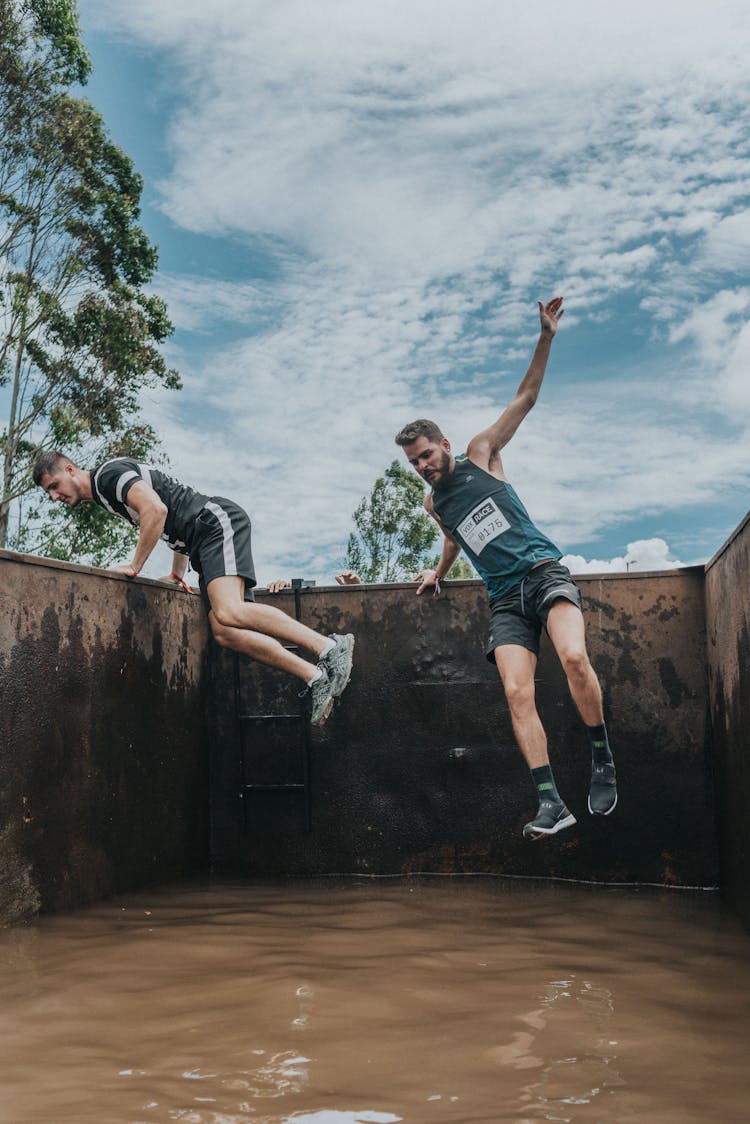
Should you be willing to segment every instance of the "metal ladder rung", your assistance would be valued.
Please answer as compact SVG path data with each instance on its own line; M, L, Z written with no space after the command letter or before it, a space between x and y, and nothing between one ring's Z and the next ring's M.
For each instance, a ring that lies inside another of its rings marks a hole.
M304 797L304 829L308 834L311 830L310 771L310 738L306 704L302 703L296 713L270 714L247 714L242 711L240 657L236 651L233 659L235 698L235 714L238 725L241 774L243 782L247 771L253 767L251 745L257 738L262 744L265 740L260 728L271 723L283 724L288 733L285 740L290 743L300 739L302 782L263 784L241 783L237 795L243 806L244 830L248 831L249 808L258 806L244 798L251 793L302 793ZM293 578L292 583L294 598L294 617L298 623L301 619L300 589L316 583ZM301 645L281 642L286 651L300 653ZM300 731L292 730L288 723L294 723ZM251 722L255 730L255 734L249 729ZM294 767L292 771L300 773L300 768Z
M292 721L301 722L304 720L302 715L298 714L272 714L262 715L240 714L239 718L244 721L260 722L277 721Z
M302 783L279 784L244 784L240 787L244 790L281 791L298 790L304 790L306 786Z

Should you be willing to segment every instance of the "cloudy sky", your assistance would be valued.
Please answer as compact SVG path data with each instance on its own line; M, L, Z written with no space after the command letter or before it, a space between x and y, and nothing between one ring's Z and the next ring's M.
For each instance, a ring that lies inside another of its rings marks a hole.
M536 299L564 293L567 307L540 400L504 454L506 470L536 520L583 569L698 562L709 558L748 510L750 401L750 67L750 26L744 2L632 1L623 8L584 2L526 4L515 0L274 0L128 0L80 0L81 22L95 68L87 93L145 178L143 222L162 255L157 285L177 327L168 358L183 374L185 390L146 400L177 475L203 490L231 495L252 514L259 579L292 574L328 580L343 560L353 507L395 456L394 432L415 416L435 417L459 450L500 412L526 369L537 333Z

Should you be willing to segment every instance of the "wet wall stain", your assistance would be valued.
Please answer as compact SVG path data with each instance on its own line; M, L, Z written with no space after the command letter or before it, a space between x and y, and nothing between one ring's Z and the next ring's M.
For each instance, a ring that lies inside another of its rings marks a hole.
M215 707L224 716L214 758L224 760L230 780L218 778L214 793L214 862L217 869L266 876L314 876L322 874L485 873L692 885L716 885L715 821L705 785L706 683L701 574L605 582L582 579L590 653L603 682L609 731L618 761L621 796L615 814L599 822L586 809L591 754L557 657L545 638L537 670L537 695L558 785L579 822L571 835L532 847L522 840L522 827L536 809L535 792L515 739L498 672L484 657L488 607L485 592L477 586L450 587L440 599L415 598L413 589L304 591L300 600L304 622L321 631L353 631L357 638L353 680L322 731L312 733L310 751L311 831L305 830L304 797L294 792L237 796L237 740L229 697ZM246 777L267 780L292 767L295 747L272 732L272 725L254 724L247 749ZM237 689L247 713L282 713L294 704L284 685L261 667L242 661ZM667 600L674 592L682 608L662 621ZM228 682L227 668L215 680Z
M0 584L0 805L21 897L46 909L62 908L155 880L177 877L210 859L215 870L273 877L416 872L517 874L535 876L707 886L716 882L715 824L707 785L705 647L702 575L682 573L637 580L582 580L590 655L602 679L608 725L618 764L621 799L613 816L598 822L586 813L590 752L559 662L545 638L537 671L537 696L558 784L580 823L570 835L532 847L521 840L522 827L536 807L535 792L519 751L496 669L484 659L487 595L477 583L449 584L442 598L416 599L412 588L311 590L301 595L302 619L322 633L353 631L357 637L353 680L323 730L305 733L305 724L257 723L258 715L300 713L296 682L242 659L236 680L232 655L209 643L197 664L193 646L206 621L154 589L79 577L45 581L25 570L12 595ZM243 783L286 784L301 776L308 789L244 790ZM205 830L209 811L207 756L211 771L210 850ZM272 601L294 614L292 596Z
M656 616L660 622L664 623L679 613L679 606L675 595L660 594L656 599L653 605L643 611L645 616Z
M4 836L2 870L13 871L13 892L4 894L2 915L11 920L37 911L69 908L124 890L205 870L207 863L207 775L205 721L205 658L201 650L185 653L176 639L201 636L204 628L189 606L156 594L151 586L136 591L99 577L83 580L76 574L1 560L3 582L0 608L0 814L9 834ZM81 597L81 583L90 589Z
M706 596L708 616L708 653L711 720L713 734L716 786L716 800L722 889L750 931L750 820L746 812L750 801L750 516L709 569L706 578Z
M16 821L7 824L0 832L0 870L2 874L0 878L0 924L7 925L31 920L38 913L41 903L38 889L34 880L31 862L24 858L18 849L20 828L23 817Z
M679 678L672 658L662 658L657 661L662 685L669 700L669 705L673 708L678 708L686 694L686 688Z
M600 623L599 632L603 643L612 653L610 658L616 666L614 672L619 682L628 683L637 688L640 684L639 657L640 640L633 615L600 601L587 596L586 603L587 619L593 622L597 618L608 623Z

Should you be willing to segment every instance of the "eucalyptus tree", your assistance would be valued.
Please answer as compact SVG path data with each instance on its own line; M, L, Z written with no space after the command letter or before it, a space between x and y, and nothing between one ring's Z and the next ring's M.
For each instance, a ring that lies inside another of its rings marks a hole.
M0 384L6 404L0 436L0 544L65 557L84 554L98 562L115 555L121 533L96 510L65 513L66 531L61 535L59 514L31 499L30 462L41 449L60 447L73 457L93 459L114 455L150 456L158 446L155 431L139 417L139 395L148 386L180 387L179 375L168 367L160 349L173 330L163 300L147 289L157 267L157 251L139 224L142 181L129 157L112 141L102 118L74 89L87 79L91 66L79 37L76 9L71 0L0 0L0 28L4 33L0 57Z

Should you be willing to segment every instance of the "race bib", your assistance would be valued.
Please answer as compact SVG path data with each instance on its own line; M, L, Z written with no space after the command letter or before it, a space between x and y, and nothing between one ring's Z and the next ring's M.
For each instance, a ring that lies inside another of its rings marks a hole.
M457 532L470 550L479 555L487 544L511 528L509 523L492 498L488 498L477 506L457 527Z

